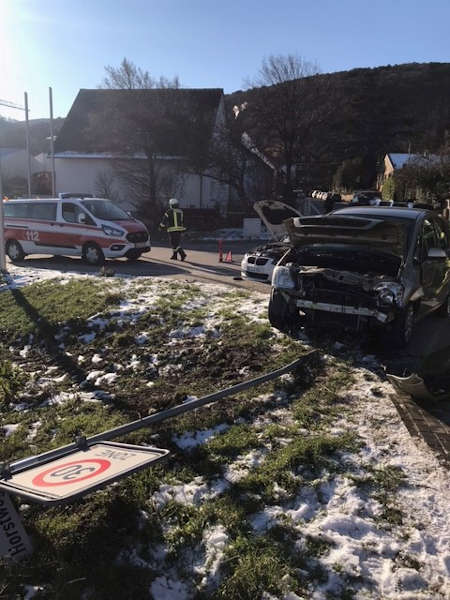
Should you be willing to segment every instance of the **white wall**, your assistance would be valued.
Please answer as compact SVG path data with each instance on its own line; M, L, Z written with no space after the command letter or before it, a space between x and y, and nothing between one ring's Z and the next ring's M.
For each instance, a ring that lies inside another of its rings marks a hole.
M111 170L111 160L104 158L55 158L56 180L56 193L65 192L95 193L95 185L97 176L100 171ZM181 207L208 208L214 208L219 207L222 213L226 210L228 199L228 186L205 176L201 177L197 175L184 173L178 176L178 182L173 194L178 198ZM117 182L116 186L123 205L127 206L126 189ZM202 185L202 198L200 192L200 181Z
M56 184L56 193L67 192L94 193L97 174L101 171L110 168L110 161L106 159L76 158L55 158Z

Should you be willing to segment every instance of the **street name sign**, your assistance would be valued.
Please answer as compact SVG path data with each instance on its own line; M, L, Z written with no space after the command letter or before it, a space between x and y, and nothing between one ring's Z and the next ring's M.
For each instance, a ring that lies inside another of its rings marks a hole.
M32 546L19 517L7 493L0 491L0 556L17 561L32 553Z
M80 450L76 449L48 462L42 463L38 466L32 466L16 472L9 477L0 479L0 489L43 504L56 504L65 502L84 495L109 484L146 467L151 466L161 461L168 455L169 451L164 449L111 442L99 442Z

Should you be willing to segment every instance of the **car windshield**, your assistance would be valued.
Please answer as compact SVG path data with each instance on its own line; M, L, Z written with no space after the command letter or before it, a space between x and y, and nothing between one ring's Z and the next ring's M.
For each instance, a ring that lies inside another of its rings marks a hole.
M122 209L108 200L94 199L90 199L88 200L83 200L82 205L94 216L100 219L112 221L130 220L130 216Z

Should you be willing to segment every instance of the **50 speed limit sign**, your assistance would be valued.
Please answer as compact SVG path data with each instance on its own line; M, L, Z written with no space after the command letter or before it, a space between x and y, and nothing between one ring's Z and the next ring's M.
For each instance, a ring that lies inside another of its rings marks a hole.
M77 450L64 456L41 465L28 468L13 475L8 479L0 480L0 489L37 501L45 503L60 503L86 494L141 469L159 462L166 457L169 451L156 448L145 447L109 442L100 442L84 450Z

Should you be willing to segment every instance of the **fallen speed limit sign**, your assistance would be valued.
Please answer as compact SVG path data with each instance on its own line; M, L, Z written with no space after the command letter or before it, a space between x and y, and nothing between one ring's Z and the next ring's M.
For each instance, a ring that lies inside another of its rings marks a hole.
M43 503L59 503L84 495L141 469L159 462L167 456L169 451L157 448L137 446L110 442L99 442L83 450L76 450L63 456L36 467L27 468L14 474L9 478L0 480L0 489Z

